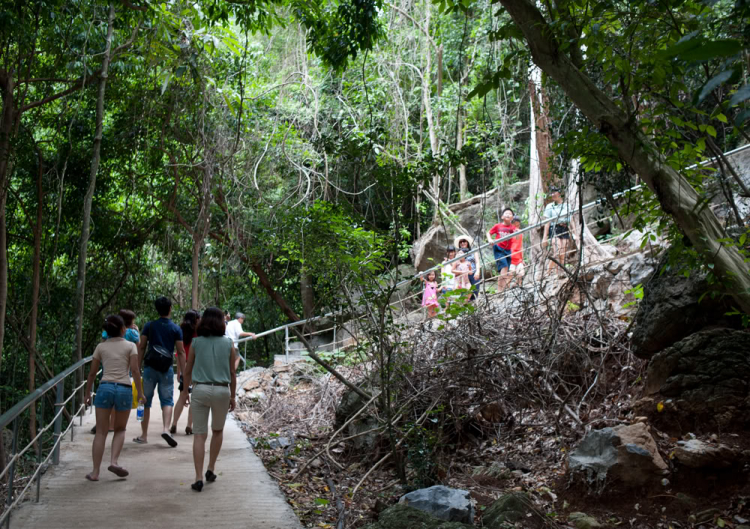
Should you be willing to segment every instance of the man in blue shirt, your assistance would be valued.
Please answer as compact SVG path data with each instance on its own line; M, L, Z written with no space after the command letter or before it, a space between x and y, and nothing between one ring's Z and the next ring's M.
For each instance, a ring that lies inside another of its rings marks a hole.
M132 440L139 444L147 444L147 433L150 417L150 410L155 389L158 385L159 399L162 409L163 430L162 437L172 447L176 447L177 443L169 433L174 403L174 373L172 365L175 349L177 353L177 359L180 373L185 371L185 353L182 332L179 326L170 320L172 304L168 298L162 296L155 300L155 307L160 317L156 320L150 321L145 325L142 331L138 348L139 365L143 366L143 385L146 401L143 420L141 424L142 434Z

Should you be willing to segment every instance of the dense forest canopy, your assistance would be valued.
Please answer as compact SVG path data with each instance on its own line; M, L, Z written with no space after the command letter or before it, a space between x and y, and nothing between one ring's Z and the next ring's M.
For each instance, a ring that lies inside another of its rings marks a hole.
M743 311L750 310L745 235L728 235L702 202L714 194L749 196L747 187L728 164L708 173L688 167L749 142L750 2L695 0L578 2L381 0L195 1L3 1L0 5L0 88L3 92L0 131L0 381L0 400L3 410L41 381L93 350L104 315L124 307L136 311L139 325L154 316L152 300L162 294L176 300L175 319L188 309L214 305L249 315L245 326L258 332L303 315L312 316L336 307L339 292L346 284L362 284L408 260L408 247L445 211L442 206L529 179L531 135L548 151L541 168L542 189L567 177L572 159L581 162L576 178L593 186L603 198L643 180L650 189L628 206L638 226L655 225L695 267L708 267ZM266 363L282 338L271 336L250 345L248 357Z

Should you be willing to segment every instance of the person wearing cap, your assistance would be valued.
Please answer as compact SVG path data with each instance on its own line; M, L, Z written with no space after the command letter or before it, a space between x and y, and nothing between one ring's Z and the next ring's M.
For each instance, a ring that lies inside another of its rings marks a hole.
M238 311L235 315L235 319L226 324L226 331L225 335L231 339L235 348L238 349L238 340L241 338L248 337L255 338L255 334L251 332L245 332L242 327L242 325L245 319L245 315ZM239 355L236 355L235 360L235 369L238 367L240 359Z
M467 262L471 265L471 272L468 277L471 284L472 293L470 297L470 300L474 299L479 290L478 285L480 281L480 272L476 262L476 253L470 253L466 257ZM469 252L471 251L472 238L467 235L460 235L454 239L454 246L460 251L465 250Z
M552 200L545 208L543 214L543 219L551 221L545 225L542 247L546 247L548 239L552 239L552 248L553 254L560 264L564 267L569 250L570 238L569 228L570 216L570 211L567 203L564 202L559 188L555 186L550 186L549 191L549 196ZM550 258L548 268L550 274L555 264Z

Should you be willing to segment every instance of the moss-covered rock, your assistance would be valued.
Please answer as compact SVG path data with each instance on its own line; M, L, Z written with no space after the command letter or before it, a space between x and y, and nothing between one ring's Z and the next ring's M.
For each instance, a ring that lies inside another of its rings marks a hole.
M490 529L503 529L515 527L515 522L522 522L524 528L529 529L544 528L544 520L534 508L529 498L525 493L519 492L515 492L504 495L494 502L484 513L482 517L483 527Z
M457 522L448 522L434 517L422 511L407 506L402 504L397 504L381 512L378 522L367 527L366 529L471 529L473 526Z

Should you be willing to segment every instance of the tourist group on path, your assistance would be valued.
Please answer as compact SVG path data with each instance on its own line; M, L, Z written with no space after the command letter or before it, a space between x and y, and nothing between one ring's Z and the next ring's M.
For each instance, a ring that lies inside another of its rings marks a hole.
M445 296L445 305L449 306L451 298L461 297L455 291L466 291L466 301L474 300L479 291L478 285L481 281L481 271L476 262L476 253L471 253L471 238L460 234L452 244L447 246L445 259L440 267L440 282L436 271L432 270L420 278L424 283L424 290L421 304L427 311L427 318L434 318L440 309L439 296ZM523 253L523 236L521 232L521 219L515 215L511 208L505 208L501 215L501 221L493 226L487 233L487 241L492 244L494 259L498 275L497 292L501 292L510 285L515 284L521 285L525 272ZM568 205L564 202L559 188L551 186L549 196L551 201L545 208L542 215L548 221L544 227L542 245L544 249L551 241L551 258L548 265L550 274L556 265L564 267L569 250L570 240L569 226L570 212ZM459 260L455 261L458 253Z
M93 401L96 411L96 425L92 431L95 435L92 448L93 470L85 476L88 481L98 481L108 433L113 430L110 465L106 469L121 478L130 473L118 463L125 440L126 425L132 408L138 406L142 433L132 440L137 444L147 444L152 400L157 389L162 410L162 438L171 448L178 445L174 438L177 422L185 406L189 406L188 424L185 431L186 435L193 435L193 458L196 474L192 489L200 493L205 482L216 481L215 465L223 442L223 431L227 414L235 409L236 373L239 362L237 347L239 338L256 336L242 330L244 315L237 312L235 320L229 321L229 314L213 307L206 309L202 315L193 310L186 312L180 327L171 320L172 304L168 298L160 297L154 302L159 319L148 322L140 333L134 323L135 313L122 309L119 314L107 316L103 326L103 341L96 347L86 386L86 405L90 405L94 381L101 365L103 375ZM212 435L207 470L203 475L205 449L210 414ZM176 353L180 395L175 405L173 359Z

